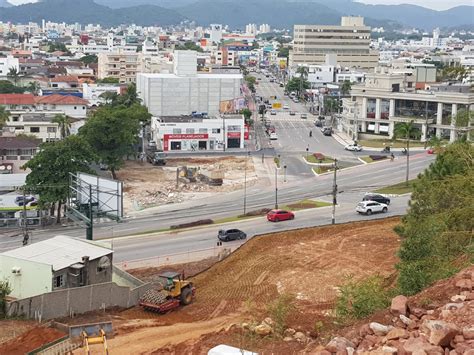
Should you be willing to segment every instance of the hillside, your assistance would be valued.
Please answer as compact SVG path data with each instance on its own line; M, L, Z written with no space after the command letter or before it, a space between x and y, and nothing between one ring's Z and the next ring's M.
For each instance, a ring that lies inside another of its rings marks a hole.
M111 9L105 6L97 4L91 0L46 0L38 3L21 5L2 9L0 16L0 21L20 22L24 23L30 21L41 23L42 19L48 21L72 23L78 22L83 24L94 23L98 23L104 26L114 26L133 23L143 25L167 25L176 24L184 20L183 16L171 10L155 6L146 5L130 7L126 9Z

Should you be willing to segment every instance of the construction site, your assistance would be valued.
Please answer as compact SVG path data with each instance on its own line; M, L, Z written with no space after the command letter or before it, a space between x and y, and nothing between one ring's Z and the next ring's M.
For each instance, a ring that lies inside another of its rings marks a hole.
M124 212L137 211L166 204L177 203L195 198L204 197L236 190L243 188L244 183L251 185L255 183L258 178L255 172L252 157L230 157L206 158L179 158L167 159L165 166L156 166L145 162L127 161L124 167L117 172L118 179L124 183Z
M178 306L171 311L152 309L143 304L129 309L115 309L55 320L61 324L69 326L111 322L113 330L105 343L111 354L206 354L209 349L219 344L225 344L261 353L290 354L305 349L308 343L323 341L314 331L317 322L331 324L334 305L340 287L349 277L360 279L377 273L392 283L395 275L396 254L400 241L393 229L399 222L398 217L382 220L303 229L259 236L251 239L240 248L222 261L211 259L189 264L166 267L130 270L134 276L152 283L153 287L163 286L163 274L174 277L185 274L186 281L180 284L180 292L172 285L167 294L175 294L170 300ZM283 340L272 336L258 337L250 335L242 329L242 325L260 321L269 316L268 305L285 293L295 297L295 307L288 320L288 326L308 339L304 342ZM28 352L38 347L38 340L30 345L28 334L56 332L58 329L45 330L29 323L25 335L11 334L0 346L0 353L4 354ZM103 353L104 342L90 346L92 353ZM192 294L190 300L180 305L174 301L184 294ZM73 351L79 355L85 352L83 347ZM65 334L51 333L59 339ZM22 339L20 352L18 348L18 339Z

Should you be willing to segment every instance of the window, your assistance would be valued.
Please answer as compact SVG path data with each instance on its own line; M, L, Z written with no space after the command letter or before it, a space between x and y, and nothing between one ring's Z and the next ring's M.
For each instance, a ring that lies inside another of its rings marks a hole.
M74 106L74 110L78 109L77 108L77 106Z
M30 132L33 133L38 133L40 132L40 128L38 127L30 127Z
M47 133L56 133L57 129L56 127L47 127Z
M195 129L193 128L186 128L186 134L193 134L195 133Z
M182 131L181 128L173 128L173 134L181 134Z
M212 133L220 133L220 128L213 128L212 131Z
M231 125L227 126L227 131L230 132L240 132L241 128L241 126L239 125Z
M64 286L64 275L59 275L54 278L54 283L53 285L55 288L59 288Z
M208 133L208 129L206 128L199 128L199 133L204 134Z

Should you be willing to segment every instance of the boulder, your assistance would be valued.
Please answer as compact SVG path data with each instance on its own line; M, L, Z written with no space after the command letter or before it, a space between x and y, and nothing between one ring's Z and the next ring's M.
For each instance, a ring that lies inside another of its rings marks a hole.
M370 328L369 324L363 324L359 329L359 336L364 337L367 335L372 334L373 334L373 332Z
M266 317L262 323L264 323L270 326L271 327L273 327L275 323L270 317L267 317L267 319Z
M394 347L387 346L383 346L381 350L381 354L385 355L386 354L396 355L398 353L398 349Z
M402 295L397 295L399 296L394 297L391 302L390 311L392 314L397 316L402 314L403 315L407 316L407 301L408 301L407 297L406 297Z
M392 326L388 326L375 322L371 322L369 325L370 329L375 333L373 334L380 336L384 336L393 328Z
M428 320L423 323L423 325L429 332L429 342L436 346L448 346L453 338L459 333L459 329L453 324L438 320Z
M402 349L407 352L412 353L412 355L416 353L416 351L423 351L424 354L427 354L429 352L436 352L440 351L444 353L443 349L442 348L438 346L434 346L427 342L424 338L420 337L416 338L409 338L403 345Z
M411 326L414 322L413 320L409 318L402 314L400 316L399 314L399 319L407 326Z
M289 328L287 328L284 332L285 335L292 336L296 333L295 329Z
M294 338L290 336L286 336L288 337L284 337L283 341L288 342L290 342L294 340Z
M462 330L462 334L464 338L464 339L469 340L474 340L474 326L467 326L469 327L464 327Z
M455 284L455 286L459 288L463 291L471 291L473 287L472 281L469 279L459 279Z
M331 352L346 351L348 347L349 348L354 348L354 344L347 339L343 337L335 337L326 345L326 349Z
M451 299L452 302L462 302L466 300L466 295L454 295L456 296L452 296Z
M296 332L294 335L295 340L299 341L297 342L305 343L307 340L307 338L305 334L301 332Z
M268 325L264 323L262 323L254 328L254 332L259 335L264 336L268 335L272 333L272 328Z
M389 340L393 340L403 338L407 338L409 337L409 333L404 329L399 328L395 328L391 330L390 330L384 338L384 342L386 342Z

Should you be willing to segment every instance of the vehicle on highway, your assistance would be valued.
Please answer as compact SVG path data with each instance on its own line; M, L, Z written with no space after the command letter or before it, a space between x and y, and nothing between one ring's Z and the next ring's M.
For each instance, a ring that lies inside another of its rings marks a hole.
M284 84L283 83L279 83L279 87L284 87Z
M360 145L356 144L349 144L344 147L345 150L352 151L362 151L362 147Z
M222 229L218 231L218 239L225 242L235 240L239 240L246 239L247 237L246 233L238 229L228 229L226 230Z
M274 83L274 79L272 77L269 81L270 83Z
M299 99L295 97L293 100L293 102L298 103L299 101Z
M323 135L327 136L331 136L332 134L332 127L323 127L322 126L321 131L323 134Z
M271 110L270 113L270 115L276 115L276 111L275 110Z
M290 111L289 114L291 116L295 116L295 112L294 111Z
M323 121L319 120L315 120L314 123L316 127L323 127Z
M301 113L301 117L300 115L301 119L307 119L307 114L305 113Z
M363 201L375 201L383 204L390 205L391 199L383 195L374 193L366 193L363 198Z
M283 110L284 109L288 110L289 109L289 105L288 104L284 104L283 106Z
M388 206L385 204L373 201L362 201L357 204L356 211L360 214L364 214L371 215L372 213L376 213L380 212L385 213L388 211Z
M270 140L276 140L278 139L278 135L274 132L271 132L270 135Z
M276 209L278 210L272 210L267 213L267 219L268 221L277 222L285 220L293 220L295 216L294 217L294 213L290 211L282 210Z

